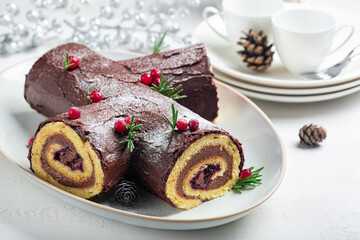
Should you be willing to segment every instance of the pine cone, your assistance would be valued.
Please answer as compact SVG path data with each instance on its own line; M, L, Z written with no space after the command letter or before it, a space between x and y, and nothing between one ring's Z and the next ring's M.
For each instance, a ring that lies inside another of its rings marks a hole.
M127 180L121 180L119 183L115 192L115 197L116 201L120 203L122 206L126 207L131 206L136 202L137 198L137 187L135 183Z
M273 44L268 46L267 37L262 30L256 36L253 29L251 27L247 35L244 31L245 37L241 37L238 44L243 46L245 50L237 52L244 58L242 61L248 65L246 66L252 70L260 72L266 70L271 64L273 57L274 52L271 51Z
M316 125L311 124L309 125L305 125L300 129L299 134L300 139L300 143L305 144L312 146L318 145L318 143L325 139L327 135L326 130L323 128Z

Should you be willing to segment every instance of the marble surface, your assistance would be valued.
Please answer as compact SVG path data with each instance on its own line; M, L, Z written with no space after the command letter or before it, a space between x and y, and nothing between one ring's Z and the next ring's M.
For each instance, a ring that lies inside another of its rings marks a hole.
M275 240L282 239L346 239L351 240L360 239L360 146L358 140L360 136L360 92L339 99L317 103L295 104L280 103L252 100L270 117L285 143L287 158L287 167L284 179L279 188L271 198L253 212L241 219L225 225L208 229L192 231L168 231L143 228L118 222L94 215L66 203L41 190L21 175L16 170L4 157L0 155L0 239L8 240L67 239L122 239L126 240L137 239L221 239L225 240L242 239L252 240L259 239ZM309 148L299 145L298 131L305 124L319 124L327 129L328 137L319 147ZM0 56L0 69L27 58L40 54L52 46L45 46L30 52L9 56ZM331 0L327 1L312 1L316 4L325 4L356 12L360 7L360 2L355 0ZM194 21L201 21L198 16Z

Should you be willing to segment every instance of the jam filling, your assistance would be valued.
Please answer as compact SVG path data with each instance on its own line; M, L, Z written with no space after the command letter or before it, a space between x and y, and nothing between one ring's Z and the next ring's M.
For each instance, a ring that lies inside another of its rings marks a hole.
M209 189L211 182L212 182L211 179L214 174L221 170L221 168L219 164L209 164L204 168L200 168L200 169L197 173L190 181L191 187L194 189L199 189L204 190Z
M63 164L69 167L72 171L79 170L83 172L83 168L82 159L79 154L75 153L68 148L70 147L66 147L59 150L54 153L54 160L58 161Z

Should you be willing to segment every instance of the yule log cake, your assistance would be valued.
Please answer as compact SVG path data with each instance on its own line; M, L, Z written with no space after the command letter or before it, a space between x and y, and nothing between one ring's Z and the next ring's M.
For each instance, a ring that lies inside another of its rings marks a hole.
M177 100L179 103L202 116L204 118L211 121L216 117L218 112L216 87L213 81L213 76L210 63L203 44L198 44L183 48L123 61L113 61L100 55L83 45L74 43L69 43L57 47L44 54L34 65L26 77L24 97L31 107L47 117L52 117L56 115L67 111L69 107L86 105L90 103L86 95L94 89L101 91L103 98L107 98L117 96L123 90L122 83L125 82L136 84L140 84L139 79L142 74L150 71L154 68L159 68L166 79L175 78L172 82L174 86L181 84L183 90L182 94L188 96L184 99ZM64 71L60 68L64 65L62 58L66 52L79 58L80 62L78 67L70 71Z
M29 153L30 166L37 176L73 194L86 198L92 197L110 189L129 171L145 186L155 194L176 207L186 209L198 206L201 202L215 198L225 194L236 182L244 163L244 157L240 143L228 133L210 122L171 99L151 89L146 85L108 76L101 81L102 89L107 85L106 81L115 82L119 87L116 95L108 97L97 103L92 103L79 108L81 114L80 118L74 119L70 118L68 112L58 115L41 123L37 131ZM97 78L96 71L86 72L87 64L93 64L92 69L100 68L94 63L84 61L86 54L79 56L81 71L70 71L61 69L62 63L57 60L53 63L35 64L30 72L41 72L42 78L47 74L48 81L61 85L69 79L82 79L76 83ZM120 142L130 138L127 132L120 133L114 131L114 123L133 115L136 120L135 125L142 126L136 130L133 139L134 149L131 153L127 145ZM166 134L171 127L163 115L171 119L173 114L172 105L179 113L179 118L186 119L198 119L199 127L195 130L188 129L183 131L174 130ZM67 94L55 97L50 94L49 98L53 97L69 103L68 98L73 98ZM47 86L43 93L52 89ZM37 81L33 81L27 84L34 85ZM51 79L56 76L61 78ZM66 53L62 52L59 57ZM105 74L101 73L99 78Z

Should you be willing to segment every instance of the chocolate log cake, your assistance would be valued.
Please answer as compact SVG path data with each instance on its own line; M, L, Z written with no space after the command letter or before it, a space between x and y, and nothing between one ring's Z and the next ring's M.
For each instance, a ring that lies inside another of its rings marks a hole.
M31 163L31 168L37 176L71 193L86 198L90 198L110 189L122 178L126 172L131 172L141 183L158 196L178 208L188 209L197 206L202 202L225 194L235 183L244 164L244 159L241 144L225 131L205 119L212 120L218 112L216 91L205 50L202 45L196 45L180 50L175 50L138 59L117 62L108 59L79 44L65 44L48 52L35 63L27 76L25 87L25 97L32 107L47 116L56 116L40 124L28 156ZM139 81L140 75L157 66L168 77L175 76L174 84L183 84L187 99L177 102L153 90ZM127 133L118 133L114 131L114 122L134 115L137 123L143 125L137 130L133 141L135 148L132 153L121 141L128 139ZM180 117L188 120L194 118L200 122L198 130L173 131L169 134L164 134L171 127L162 115L171 118L172 113L171 104L179 111ZM80 58L79 66L70 70L61 69L64 63L61 57L67 52ZM97 103L91 103L87 98L87 93L94 89L100 90L104 99ZM60 112L66 112L71 106L80 106L81 118L71 119L67 113L56 115ZM185 106L194 109L206 119L189 110Z
M131 156L131 171L141 183L158 196L176 207L186 209L198 206L201 202L215 198L225 194L236 182L243 165L244 159L240 143L223 130L172 100L156 92L148 91L143 87L127 83L129 91L118 96L106 99L100 102L80 107L81 117L75 120L69 118L67 113L62 114L41 123L29 154L32 169L38 176L71 193L87 198L91 197L109 189L119 179L130 159L129 153L126 144L118 144L128 135L124 133L116 133L113 128L115 122L119 119L134 115L137 120L137 124L142 124L141 128L137 130L134 140L135 148ZM179 117L186 119L196 118L199 122L199 128L195 131L173 131L168 134L164 133L171 128L163 114L171 118L172 111L171 104L179 111Z
M121 92L127 90L122 87L122 82L132 83L137 85L141 84L139 80L142 73L149 72L152 68L159 68L167 79L174 77L173 84L175 85L182 84L183 93L187 98L178 100L179 103L202 116L206 119L212 121L217 115L218 108L216 87L213 81L213 75L211 71L211 66L204 45L198 44L184 48L160 53L125 61L113 61L100 55L83 45L73 43L69 43L57 47L49 51L38 60L31 69L26 78L24 97L31 107L47 117L52 117L56 115L67 111L70 106L82 106L91 103L87 98L87 93L93 91L93 89L100 90L105 99L116 96ZM79 57L80 62L79 66L70 71L65 71L60 68L64 65L62 57L67 53Z

